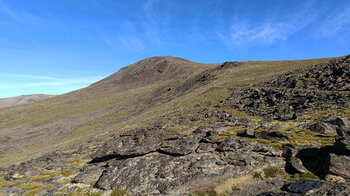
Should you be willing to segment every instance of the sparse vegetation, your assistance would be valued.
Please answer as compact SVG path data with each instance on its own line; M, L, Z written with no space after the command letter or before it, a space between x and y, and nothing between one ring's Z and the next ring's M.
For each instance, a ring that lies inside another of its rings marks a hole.
M307 173L297 173L291 176L292 177L285 182L286 184L298 181L308 180L312 180L319 179L319 177L310 172L305 172Z
M129 196L129 194L127 194L126 190L113 190L110 195L111 196Z
M195 191L189 194L191 196L227 196L227 194L217 193L216 191L212 190L208 192L204 192L200 191L196 190L198 191Z
M262 171L257 171L253 173L253 178L257 180L264 180L265 178L265 173Z
M72 192L69 193L68 196L101 196L101 193L99 191L91 190L85 190L82 188L78 188Z
M35 177L31 177L30 180L31 181L42 181L50 178L50 176L33 176Z
M264 175L265 173L265 178L276 178L277 176L285 174L284 170L280 169L282 168L276 167L270 167L263 169Z
M74 174L75 172L73 170L67 169L65 169L61 171L60 174L64 176L69 176Z
M46 170L41 170L40 173L40 175L45 176L54 177L55 176L57 172L56 171Z
M50 184L44 185L46 184L37 183L35 182L31 183L32 182L25 184L21 186L21 189L29 190L23 195L28 196L33 196L37 194L37 193L47 189L51 189L54 188L54 185Z
M235 185L234 185L231 187L232 191L240 191L241 189L239 186Z
M21 179L19 179L12 181L7 181L2 177L0 177L0 186L3 187L9 187L18 186L24 183L25 183L25 181Z

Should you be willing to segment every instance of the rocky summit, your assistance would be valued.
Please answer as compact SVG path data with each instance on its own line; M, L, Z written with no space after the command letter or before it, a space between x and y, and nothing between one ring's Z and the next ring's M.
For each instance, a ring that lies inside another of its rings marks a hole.
M333 58L291 61L257 62L229 62L214 64L202 64L175 57L154 57L137 62L86 88L66 94L22 105L0 108L0 195L95 195L189 195L194 196L257 195L266 196L289 195L350 195L350 56Z

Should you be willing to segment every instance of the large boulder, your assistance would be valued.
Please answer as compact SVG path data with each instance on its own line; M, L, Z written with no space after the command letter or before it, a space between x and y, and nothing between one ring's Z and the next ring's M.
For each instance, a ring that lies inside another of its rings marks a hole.
M289 192L291 192L306 195L306 194L310 194L317 191L318 190L322 187L324 183L322 181L312 180L308 180L304 181L301 181L288 184L283 187L283 189Z
M335 125L324 122L318 122L310 126L310 130L318 133L325 134L334 134L338 133L336 131L337 127Z
M344 178L350 179L350 157L348 156L337 155L332 153L330 153L330 157L329 170L330 173L335 175L340 176Z
M303 166L303 165L302 161L296 157L292 156L294 157L290 157L286 159L286 165L288 169L291 173L305 173L309 171Z
M346 127L350 127L350 120L349 120L346 118L341 118L339 117L328 121L329 124L335 125L339 127L345 126Z
M174 132L169 132L161 131L157 129L137 129L125 133L117 134L112 141L107 143L101 147L102 148L93 155L94 158L102 158L108 156L138 156L147 154L155 151L159 149L162 141L166 139L170 140L173 138L177 138L178 134Z
M138 130L117 135L114 139L108 142L104 145L95 153L96 157L82 169L80 173L75 177L74 182L87 183L92 183L96 180L95 187L106 190L124 189L134 195L184 195L196 190L206 191L211 190L218 184L229 178L238 177L271 166L284 167L284 162L281 151L273 149L272 147L254 142L250 142L234 139L232 136L225 139L208 139L213 133L209 131L204 135L202 130L200 133L183 136L173 133L169 133L164 130ZM89 180L83 179L91 174Z

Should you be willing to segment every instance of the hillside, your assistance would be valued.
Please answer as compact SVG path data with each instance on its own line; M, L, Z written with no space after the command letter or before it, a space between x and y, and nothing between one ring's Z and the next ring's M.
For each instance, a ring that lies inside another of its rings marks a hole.
M0 171L0 193L37 194L61 194L92 195L98 192L108 195L112 193L121 194L125 191L133 195L203 195L207 194L268 195L293 193L304 194L317 190L319 195L330 193L350 194L349 186L350 172L348 168L350 117L350 56L333 58L287 61L264 61L230 62L214 64L202 64L175 57L153 57L137 62L86 88L37 102L0 109L0 165L4 167Z
M17 105L30 103L32 102L41 100L46 99L54 96L52 95L38 94L35 94L31 95L24 95L15 97L5 98L1 98L0 101L0 108L3 107L8 107Z

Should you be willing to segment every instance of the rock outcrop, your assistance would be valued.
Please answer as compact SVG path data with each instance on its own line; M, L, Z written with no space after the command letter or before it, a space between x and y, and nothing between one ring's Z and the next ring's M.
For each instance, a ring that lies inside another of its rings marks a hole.
M86 176L93 176L96 181L95 187L106 190L124 189L135 195L145 195L154 194L158 195L179 194L187 194L196 190L206 191L212 189L218 184L229 178L238 177L269 166L283 166L284 162L282 156L282 152L274 149L267 145L237 140L232 137L224 139L219 139L215 138L215 133L211 132L199 131L193 134L184 136L174 132L169 132L164 130L152 129L139 129L116 135L113 140L109 141L94 154L94 159L82 169L80 174L75 177L74 182L86 182Z

